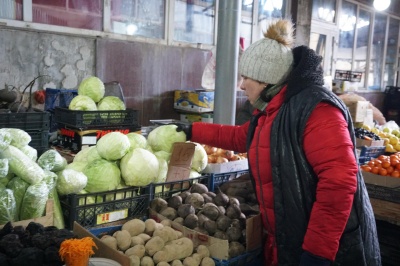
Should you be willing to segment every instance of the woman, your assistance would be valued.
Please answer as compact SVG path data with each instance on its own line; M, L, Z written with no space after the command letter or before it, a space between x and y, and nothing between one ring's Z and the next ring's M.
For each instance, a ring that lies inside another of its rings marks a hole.
M354 144L354 134L351 118L346 107L340 99L323 87L323 73L320 65L322 58L309 48L302 46L290 49L293 39L293 26L289 20L278 20L270 25L263 38L246 49L239 63L239 70L244 79L241 86L252 105L256 108L250 121L238 126L201 123L193 123L191 127L184 129L191 141L197 142L248 154L249 169L253 179L264 227L267 237L264 249L265 265L381 265L380 254L374 216L364 182L358 167Z

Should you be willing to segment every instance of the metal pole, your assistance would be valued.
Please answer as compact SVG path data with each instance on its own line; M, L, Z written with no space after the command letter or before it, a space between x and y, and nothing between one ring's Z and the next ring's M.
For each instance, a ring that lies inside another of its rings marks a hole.
M239 28L241 16L241 0L219 0L219 5L217 40L216 65L215 95L214 104L214 115L213 119L214 123L223 124L228 124L232 125L235 123L236 101L237 74L238 66L239 42Z

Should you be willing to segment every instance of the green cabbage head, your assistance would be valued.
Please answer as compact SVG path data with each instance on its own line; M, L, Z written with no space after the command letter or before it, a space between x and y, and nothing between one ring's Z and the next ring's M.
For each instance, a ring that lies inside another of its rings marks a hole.
M116 164L103 159L97 159L87 164L83 172L88 178L87 183L85 190L91 193L104 191L115 190L121 181L121 174L120 170Z
M130 152L129 152L121 159L120 166L122 177L126 185L133 186L146 186L150 184L156 180L158 176L159 172L159 163L157 157L149 151L141 148L137 148Z
M127 136L120 132L110 132L105 135L99 139L96 145L98 153L101 157L107 160L114 161L122 158L129 150L130 146L130 142Z
M106 96L100 100L97 105L98 110L126 110L126 107L124 103L119 97L113 96Z
M102 157L98 154L97 147L95 146L91 146L80 150L75 156L73 160L73 162L85 162L87 163L92 161L96 159L100 159Z
M71 110L90 111L95 111L97 110L97 106L95 102L89 97L84 95L76 95L71 101L69 105L69 109Z
M145 149L148 145L147 143L147 139L142 135L138 133L132 132L131 132L127 134L126 135L131 143L129 151L131 151L135 149L136 148L141 148Z
M84 95L90 97L93 101L97 103L98 102L104 97L105 92L105 88L104 84L99 78L94 76L90 76L90 77L85 78L80 84L78 88L78 95Z
M156 152L162 150L171 153L172 151L173 144L176 142L185 142L186 140L186 135L183 131L179 132L176 131L177 127L176 125L161 125L152 130L148 135L147 141L150 147L152 148L153 152Z
M81 190L85 188L88 180L87 176L81 172L71 169L65 169L57 173L58 177L56 187L56 189L59 195L75 194L80 192Z
M194 154L192 160L191 169L195 170L195 171L199 172L203 171L206 167L208 163L208 156L203 146L198 143L194 142L188 142L196 144Z

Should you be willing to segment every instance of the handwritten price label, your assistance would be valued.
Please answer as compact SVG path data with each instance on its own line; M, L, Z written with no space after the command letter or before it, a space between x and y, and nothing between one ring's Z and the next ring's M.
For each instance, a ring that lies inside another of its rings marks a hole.
M120 210L112 212L99 214L97 216L97 224L102 224L111 222L123 219L128 217L128 209L123 209L125 210Z

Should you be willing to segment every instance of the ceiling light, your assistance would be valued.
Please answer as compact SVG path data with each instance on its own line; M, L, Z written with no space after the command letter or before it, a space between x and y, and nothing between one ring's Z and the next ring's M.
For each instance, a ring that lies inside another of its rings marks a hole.
M387 9L390 5L391 4L391 0L374 0L373 4L374 8L378 11L382 11Z

